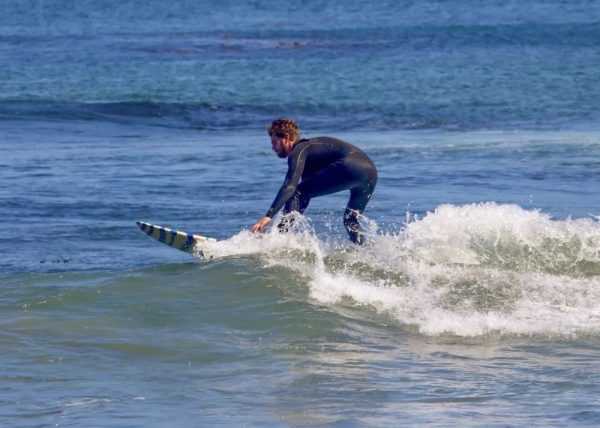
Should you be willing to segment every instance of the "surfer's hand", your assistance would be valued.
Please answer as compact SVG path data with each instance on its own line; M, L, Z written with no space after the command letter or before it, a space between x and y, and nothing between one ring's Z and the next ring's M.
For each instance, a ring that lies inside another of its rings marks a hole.
M263 232L267 225L271 222L271 218L266 216L259 219L257 223L252 226L250 230L254 233L259 232Z

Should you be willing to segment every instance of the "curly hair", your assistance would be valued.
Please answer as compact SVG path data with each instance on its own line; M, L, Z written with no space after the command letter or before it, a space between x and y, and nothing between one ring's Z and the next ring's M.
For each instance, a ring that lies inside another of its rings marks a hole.
M278 132L282 133L294 140L298 140L300 133L300 128L294 120L287 118L281 118L274 120L268 129L268 134L271 136L273 133Z

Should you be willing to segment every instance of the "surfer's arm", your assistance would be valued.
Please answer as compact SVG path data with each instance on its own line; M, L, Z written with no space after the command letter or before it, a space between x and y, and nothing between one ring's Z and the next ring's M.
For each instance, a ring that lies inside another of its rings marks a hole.
M265 217L273 218L275 215L295 193L301 178L304 168L306 157L306 152L307 146L301 148L297 154L293 153L288 159L288 171L281 187L270 208L265 215Z
M262 232L271 221L271 220L275 215L294 194L301 178L304 168L305 160L306 156L305 151L306 147L303 147L298 154L293 154L288 157L288 170L284 182L281 187L270 208L267 212L265 216L258 220L251 228L251 232Z

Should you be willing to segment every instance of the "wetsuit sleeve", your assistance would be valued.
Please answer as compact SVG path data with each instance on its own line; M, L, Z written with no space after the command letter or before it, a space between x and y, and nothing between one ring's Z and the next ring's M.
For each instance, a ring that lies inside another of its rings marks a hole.
M266 215L268 217L273 218L276 214L294 194L296 190L302 175L304 169L306 157L306 147L302 147L297 154L292 153L288 159L288 170L284 181L279 191Z

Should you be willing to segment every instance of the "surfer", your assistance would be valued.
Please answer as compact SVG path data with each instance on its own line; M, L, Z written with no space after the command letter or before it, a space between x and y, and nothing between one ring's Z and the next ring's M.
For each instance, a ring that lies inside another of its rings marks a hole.
M364 233L359 224L358 217L364 210L374 191L377 180L377 169L369 157L357 147L335 138L327 137L300 139L300 129L292 119L281 118L272 122L268 130L271 141L272 149L279 158L288 158L288 170L284 182L267 213L251 227L251 232L263 232L277 212L283 208L284 218L278 226L280 230L286 231L292 220L285 215L295 211L303 214L312 198L345 190L350 190L350 197L343 216L343 222L351 241L358 244L363 244L365 240Z

